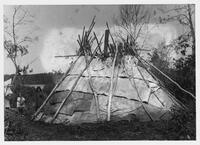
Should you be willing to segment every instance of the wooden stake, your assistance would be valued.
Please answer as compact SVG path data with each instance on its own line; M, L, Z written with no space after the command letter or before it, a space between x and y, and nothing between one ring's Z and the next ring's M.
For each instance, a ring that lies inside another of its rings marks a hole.
M51 121L52 122L53 122L62 108L68 97L69 97L76 86L76 85L81 77L81 76L86 69L88 67L85 67L85 68L79 75L72 87L69 93L68 94L63 100L61 104L54 115Z
M137 65L136 66L143 80L147 86L151 91L151 93L153 93L157 99L161 104L163 107L164 105L162 101L161 101L152 89L149 85L149 84L144 77L142 73L139 69ZM149 97L151 96L150 94ZM149 101L149 98L148 99ZM148 103L149 103L149 102L148 101Z
M95 33L96 32L93 33L97 43L99 50L100 54L102 54L101 47L100 46L100 42L99 44L98 39Z
M89 81L89 85L94 97L95 101L96 109L97 121L100 119L100 115L99 106L98 96L94 89L93 84L91 79L91 75L89 70L87 68L87 72L89 76L88 81ZM85 58L86 60L86 57Z
M130 77L128 74L126 69L125 68L126 73L129 78L129 80L132 86L136 91L138 97L140 101L139 101L141 104L144 110L148 116L151 120L152 122L153 120L150 114L146 109L144 106L144 105L140 96L138 90L136 86L136 84L133 78L133 83L134 83L133 85Z
M141 58L141 59L147 63L147 64L151 66L159 72L169 80L176 85L179 89L188 94L195 100L196 100L196 97L190 92L184 89L176 82L169 77L164 73L157 68L157 67L152 64L149 63L145 60Z
M67 58L72 57L77 57L79 55L74 54L76 55L70 55L58 56L53 56L57 58L58 57L63 57Z
M144 67L144 68L148 73L152 75L153 78L159 82L160 85L161 83L160 87L163 89L165 89L165 90L168 94L170 99L176 104L182 108L187 109L188 109L184 104L177 99L166 89L165 88L163 84L162 85L162 81L161 81L150 71L145 67L147 65L143 65L145 64L139 59L141 58L142 60L141 56L140 58L136 56L138 55L135 56L138 60L139 61L140 61ZM145 63L145 60L144 61Z
M89 78L88 79L90 88L93 94L95 100L96 110L97 120L99 120L100 116L99 106L98 97L97 93L95 91L92 83L90 71L87 69L87 74L88 72Z
M49 100L54 92L57 88L67 76L71 69L73 69L73 68L75 64L78 60L80 57L79 55L78 57L70 66L66 72L63 76L54 87L46 99L43 103L38 109L32 117L32 119L30 120L32 120L38 115L41 110L46 104Z
M142 106L144 110L147 114L151 120L152 122L153 120L153 119L148 111L147 111L142 102L142 100L139 94L138 90L136 86L135 80L133 80L136 92L137 92L138 97L140 100ZM131 81L131 80L130 79L130 81Z
M115 64L118 52L118 46L116 49L115 55L112 66L111 82L110 90L108 103L107 114L107 121L110 121L111 111L111 107L113 92L113 80L114 76Z
M87 68L87 72L89 76L89 78L88 79L90 88L93 93L93 94L95 101L96 108L97 122L99 120L100 116L99 109L99 105L98 98L97 94L94 90L91 78L91 76L90 72ZM87 52L84 51L85 61L88 66L89 66L88 63L88 56ZM85 41L86 41L88 40L84 39L83 44L83 50L85 50L84 47ZM97 47L100 49L100 45L99 43ZM95 33L94 31L94 36L96 36L95 34ZM97 41L98 43L98 41L97 37L96 37Z
M97 46L94 51L92 56L88 62L87 64L86 62L86 66L81 72L73 85L70 91L66 97L65 97L57 110L52 119L51 122L53 122L58 115L58 114L62 108L68 97L70 96L77 84L82 75L89 66L93 59L97 51L97 47L98 48Z
M105 30L105 34L104 43L104 56L106 56L107 58L108 54L108 50L109 38L109 30L107 30L109 29Z
M106 22L107 27L109 31L109 33L113 42L114 47L116 48L116 45L111 33L110 34L110 29L108 23Z
M95 20L96 16L94 16L92 20L92 22L90 26L89 27L88 32L88 36L89 36L95 24Z
M77 84L85 70L87 69L92 60L91 58L90 63L89 62L87 66L87 63L86 66L81 72L77 78L70 91L66 97L65 97L57 110L52 119L51 122L53 122L62 108L67 99L72 93Z

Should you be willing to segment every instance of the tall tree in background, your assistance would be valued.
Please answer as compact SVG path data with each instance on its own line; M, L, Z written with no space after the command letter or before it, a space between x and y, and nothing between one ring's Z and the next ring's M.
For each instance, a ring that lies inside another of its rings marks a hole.
M14 65L15 69L15 75L13 79L12 83L14 82L17 75L21 73L26 73L29 67L28 65L26 66L20 66L20 63L18 62L18 58L20 58L27 54L28 54L28 46L33 39L31 37L32 32L33 34L34 29L31 28L33 23L34 17L30 14L28 10L21 6L14 6L13 9L13 13L12 11L11 16L5 16L4 14L4 48L7 53L7 57L11 60ZM32 29L32 31L28 31L31 29ZM24 33L27 32L29 33Z
M143 5L121 5L119 9L120 9L120 14L118 19L116 20L115 21L117 25L123 28L126 32L127 36L130 38L134 45L137 45L138 43L138 38L144 37L143 38L144 42L145 41L145 37L146 33L144 31L145 27L146 27L150 20L151 14L150 14L148 9ZM123 40L124 39L121 35L121 39Z
M177 21L178 22L189 30L189 33L187 33L191 36L192 40L192 56L196 57L195 56L195 24L195 19L194 15L195 11L195 5L187 4L189 5L181 5L169 6L171 8L167 8L167 11L166 8L162 9L162 7L160 10L164 16L162 16L159 18L161 23L165 23L173 21ZM185 34L182 34L180 37L182 36L185 37Z
M182 34L178 34L180 35L168 45L162 46L158 46L160 47L157 49L161 51L154 51L152 56L151 58L151 62L168 75L173 79L178 82L181 86L195 95L195 36L194 15L195 9L194 5L165 5L161 8L157 8L161 13L160 18L159 16L159 21L162 25L162 23L177 22L184 28ZM178 55L177 54L178 57L174 59L173 65L173 69L166 65L162 65L165 63L165 57L162 56L162 52L167 49L166 48L170 48L170 50L174 50ZM177 88L170 82L167 80L163 79L167 88L173 92L175 96L179 97L179 99L183 101L185 98L187 103L188 99L186 98L187 94L185 94ZM190 55L185 52L191 52L191 55ZM156 70L154 74L159 74ZM162 78L162 76L159 77Z

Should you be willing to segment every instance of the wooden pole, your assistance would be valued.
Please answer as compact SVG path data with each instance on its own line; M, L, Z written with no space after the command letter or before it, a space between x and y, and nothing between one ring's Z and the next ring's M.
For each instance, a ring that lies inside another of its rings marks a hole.
M70 96L77 84L82 75L89 66L95 55L97 51L97 47L98 48L97 46L94 51L92 56L88 62L87 64L86 62L86 66L81 72L73 85L70 91L66 97L65 97L57 110L52 119L51 122L53 122L58 115L58 114L62 108L68 97Z
M108 50L109 38L109 30L107 30L109 29L105 30L105 34L104 43L104 56L106 56L107 58L108 54Z
M73 69L73 68L75 64L78 60L80 57L79 55L78 57L70 66L66 72L63 76L54 87L48 96L43 103L34 114L35 115L33 115L31 120L32 120L38 115L41 110L46 104L49 100L54 92L57 88L67 76L71 69Z
M99 51L101 55L102 53L101 49L100 44L95 33L96 32L93 33L97 43L99 50Z
M93 94L95 102L96 108L97 122L99 120L100 116L99 109L99 105L98 98L97 94L94 90L91 78L91 76L90 72L87 68L87 72L89 76L88 80L90 88ZM84 43L85 44L87 40L85 39L88 39L87 34L86 32L86 38L84 39L83 37L82 46L80 44L80 47L83 47L85 59L86 64L88 65L88 55L86 51L85 53L85 50L84 45L85 47ZM97 36L96 38L97 42L97 46L99 49L100 51L100 44L98 42ZM94 37L95 35L96 37L95 33L94 31Z
M117 69L116 73L117 71L116 77L114 89L114 93L116 90L118 81L119 75L119 67L118 65L116 69ZM114 95L113 94L113 96L114 96Z
M144 110L147 114L151 120L152 122L153 120L153 119L150 114L146 109L144 106L144 103L143 105L142 100L139 94L138 90L136 86L135 80L133 78L134 87L137 93L138 97L140 100L140 102ZM132 82L131 79L130 82ZM132 84L132 86L133 86L133 85Z
M116 48L116 45L113 37L112 36L111 32L110 34L110 29L108 23L106 22L107 27L109 31L109 33L113 42L114 47Z
M136 64L137 69L139 72L143 80L147 86L155 96L159 102L160 102L162 106L164 106L163 102L162 102L152 89L149 84L144 77L142 73L139 69L137 65ZM150 94L148 99L149 101L149 99L151 95ZM148 103L149 103L150 102L148 102Z
M76 55L67 55L61 56L57 55L59 56L53 56L57 58L58 57L67 57L65 58L72 57L77 57L79 55L74 54Z
M115 64L118 53L118 46L116 49L115 55L112 66L112 68L111 80L110 85L111 83L110 89L109 98L108 102L107 115L107 121L110 121L111 111L111 107L113 92L113 82L114 76Z
M92 22L90 26L89 27L88 32L88 36L89 36L95 24L95 20L96 16L94 16L92 20Z
M196 100L196 97L190 92L184 89L176 82L169 77L164 73L157 68L157 67L152 64L149 63L145 60L141 58L141 59L147 63L147 64L151 66L159 72L169 80L176 85L179 89L188 94L195 100Z
M89 63L88 62L88 66L86 63L86 66L81 72L77 78L70 91L66 97L65 97L57 110L52 119L51 122L53 122L58 115L58 114L62 108L67 99L72 93L77 84L85 70L87 69L92 60L92 58Z
M89 78L88 79L90 88L93 94L95 100L96 110L97 120L99 120L100 116L99 106L98 97L97 93L95 91L92 83L90 71L87 69L87 74L88 72ZM86 59L86 58L85 57L85 59Z
M165 88L163 84L162 85L162 81L157 78L153 73L146 68L146 64L145 66L143 62L141 61L143 60L140 60L141 56L140 58L138 57L136 56L138 55L135 56L138 60L139 61L141 62L144 67L145 70L150 74L151 74L154 79L156 79L161 85L159 86L163 88L161 89L165 89L165 90L169 95L169 97L173 102L181 107L181 108L188 109L184 104L177 99L166 89Z
M145 112L145 111L149 118L151 119L151 121L153 121L153 119L150 114L146 109L144 106L143 102L142 102L142 100L140 96L137 87L136 87L136 84L133 78L133 84L129 75L128 75L127 70L125 69L126 73L129 78L129 80L133 88L136 90L137 95L140 101L139 101L141 104ZM124 67L125 68L125 67Z

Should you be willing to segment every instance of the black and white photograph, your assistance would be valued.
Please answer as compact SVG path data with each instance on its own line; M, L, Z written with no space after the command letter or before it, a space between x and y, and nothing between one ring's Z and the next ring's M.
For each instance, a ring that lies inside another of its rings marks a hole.
M196 141L197 132L196 127L196 44L196 4L187 0L187 3L149 4L135 3L119 4L115 3L109 4L38 4L3 4L2 22L3 26L2 31L3 39L2 43L3 67L3 87L2 91L4 122L2 131L5 142L20 141L165 141Z

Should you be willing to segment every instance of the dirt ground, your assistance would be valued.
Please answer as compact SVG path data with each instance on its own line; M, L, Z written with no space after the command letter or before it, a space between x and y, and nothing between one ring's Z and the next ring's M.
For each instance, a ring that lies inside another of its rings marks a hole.
M195 120L188 122L184 125L178 125L176 121L160 121L148 122L130 121L108 122L104 122L92 124L70 125L69 126L50 124L46 124L42 122L37 122L31 121L29 116L21 115L14 110L5 109L5 141L45 141L49 140L53 141L58 140L68 141L85 140L195 140L196 137Z

